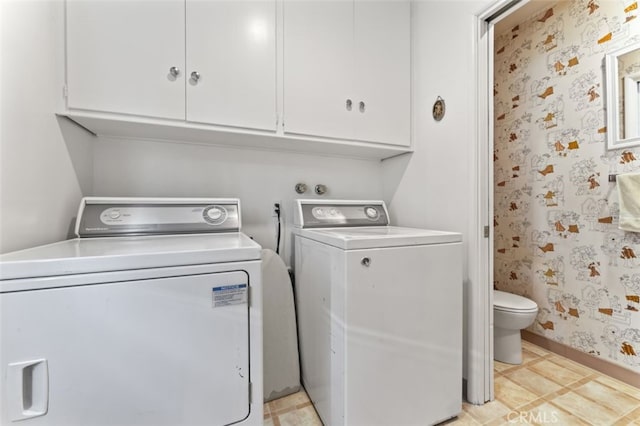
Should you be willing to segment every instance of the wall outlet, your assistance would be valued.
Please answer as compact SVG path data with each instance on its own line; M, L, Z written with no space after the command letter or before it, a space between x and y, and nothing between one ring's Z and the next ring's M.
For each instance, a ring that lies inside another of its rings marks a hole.
M278 216L282 217L282 213L283 207L282 202L278 200L279 201L274 201L272 204L272 215L270 215L274 218L277 218Z

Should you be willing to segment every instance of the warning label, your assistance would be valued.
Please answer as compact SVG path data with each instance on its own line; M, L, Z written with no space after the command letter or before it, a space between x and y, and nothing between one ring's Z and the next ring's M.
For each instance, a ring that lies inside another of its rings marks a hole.
M239 284L237 285L232 285L216 287L212 287L212 308L241 304L247 303L247 284Z

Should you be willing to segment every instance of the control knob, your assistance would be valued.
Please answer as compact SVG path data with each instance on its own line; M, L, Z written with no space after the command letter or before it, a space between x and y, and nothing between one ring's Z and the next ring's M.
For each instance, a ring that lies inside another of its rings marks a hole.
M223 207L219 206L210 206L204 210L203 215L204 220L209 223L215 225L223 223L225 221L227 213Z
M364 211L366 216L370 219L374 220L378 218L379 216L378 210L376 208L372 207L365 207Z

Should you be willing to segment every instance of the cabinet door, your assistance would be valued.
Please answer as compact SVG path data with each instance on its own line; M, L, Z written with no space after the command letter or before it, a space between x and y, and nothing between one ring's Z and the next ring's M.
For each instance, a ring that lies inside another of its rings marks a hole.
M275 0L263 1L211 1L194 0L186 2L187 24L187 121L269 130L276 130L276 26L275 21L276 7ZM192 73L198 73L198 79L192 78Z
M355 1L355 93L354 106L356 125L356 139L405 146L410 146L410 80L411 76L410 51L410 1L401 0L397 1Z
M353 117L356 112L352 78L353 72L353 1L343 0L314 1L293 0L284 2L284 132L338 138L354 139ZM349 109L346 104L349 98L355 104Z
M66 6L68 107L80 109L178 119L184 119L184 83L184 45L185 41L184 2L179 0L114 1L104 0L68 0ZM177 77L171 74L172 66L180 71Z

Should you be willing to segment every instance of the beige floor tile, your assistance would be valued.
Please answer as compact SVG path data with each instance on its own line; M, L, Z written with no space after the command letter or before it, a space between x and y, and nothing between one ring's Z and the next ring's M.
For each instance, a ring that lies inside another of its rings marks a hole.
M551 354L548 351L532 343L525 340L522 340L522 345L523 349L528 350L526 351L532 352L540 356L545 356Z
M299 418L297 410L293 410L277 416L281 426L299 426L301 422L300 418Z
M640 400L640 389L632 386L620 381L604 375L600 375L596 380L601 383L612 388L625 393L635 398Z
M511 411L508 407L499 401L495 400L480 406L472 405L464 405L462 408L476 420L483 424L504 416Z
M578 394L610 409L620 416L626 415L640 406L640 400L604 385L596 381L591 381L573 390Z
M611 426L625 426L634 425L634 421L633 420L626 417L624 417L613 423Z
M269 407L271 414L278 413L289 410L294 409L299 405L301 405L310 402L308 396L304 391L301 391L269 402Z
M267 418L269 419L265 419L263 425L266 426L274 426L274 423L272 418Z
M638 408L627 414L626 417L634 421L640 421L640 408Z
M523 406L537 399L537 395L536 395L505 377L496 377L494 383L495 398L507 406L512 409Z
M606 407L596 404L592 401L581 396L573 391L553 399L551 402L555 405L584 420L595 425L600 425L611 424L621 417L619 414Z
M313 407L313 405L308 405L298 410L298 416L301 422L300 424L307 426L322 426L322 421L321 423L320 418Z
M522 359L523 357L522 365L528 365L532 363L532 362L539 361L542 357L535 353L524 349L522 351Z
M561 386L528 368L524 368L505 374L506 377L538 396L543 396L560 390Z
M519 367L512 364L503 363L499 361L494 361L494 371L500 373L504 372L513 368Z
M306 406L306 407L292 411L286 413L278 416L279 421L282 426L322 426L322 423L320 419L312 406Z
M509 423L507 419L507 416L503 416L501 417L488 422L484 423L484 426L502 426Z
M563 357L557 355L553 355L547 358L547 359L552 362L568 369L574 372L579 374L584 377L594 374L598 374L596 371Z
M561 385L566 386L583 378L583 376L573 371L547 360L544 360L528 367L528 368L553 381Z
M463 411L456 418L440 424L442 426L447 426L451 425L460 426L478 426L482 424L474 419L472 416L465 411Z
M525 412L521 413L528 421L534 424L546 425L551 424L567 426L572 425L578 426L581 425L587 425L589 424L579 419L551 403L545 402Z

